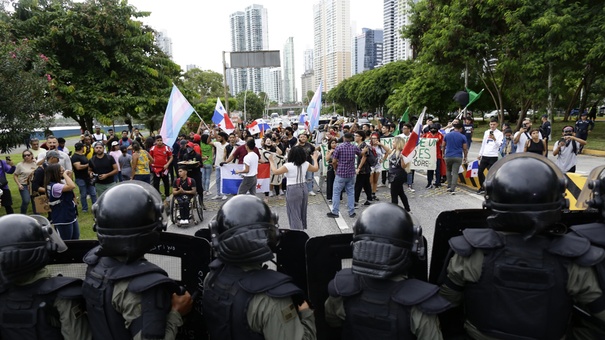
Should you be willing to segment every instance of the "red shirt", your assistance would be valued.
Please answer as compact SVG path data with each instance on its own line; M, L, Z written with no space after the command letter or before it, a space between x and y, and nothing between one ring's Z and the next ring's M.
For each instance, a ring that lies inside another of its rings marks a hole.
M421 138L434 138L438 139L436 146L437 149L436 152L437 159L441 159L443 158L442 153L442 145L444 137L441 133L437 132L438 133L432 134L430 131L423 134L422 134Z
M170 149L167 145L163 145L163 147L159 147L155 145L150 149L149 153L154 159L152 166L155 170L162 170L164 166L165 166L172 155L172 151Z
M248 153L248 152L245 145L241 145L233 152L234 159L238 161L238 164L243 164L243 160L244 158ZM260 157L260 152L259 152L258 148L255 147L253 151Z

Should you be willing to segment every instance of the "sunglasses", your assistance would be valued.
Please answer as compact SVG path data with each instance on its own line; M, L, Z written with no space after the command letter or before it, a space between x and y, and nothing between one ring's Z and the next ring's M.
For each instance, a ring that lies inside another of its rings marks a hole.
M573 132L573 130L571 129L567 129L562 132Z
M31 154L25 154L22 156L26 157L30 157L33 155Z

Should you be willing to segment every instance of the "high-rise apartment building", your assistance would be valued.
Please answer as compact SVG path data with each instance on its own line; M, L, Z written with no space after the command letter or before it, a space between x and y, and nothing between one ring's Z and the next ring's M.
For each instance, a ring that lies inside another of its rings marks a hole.
M303 58L304 62L304 73L308 72L309 71L313 71L313 49L306 49L304 52Z
M320 3L314 5L313 17L314 31L314 53L313 58L315 82L315 89L322 81L324 91L327 92L336 86L341 81L351 76L351 43L350 20L350 4L349 0L320 0Z
M272 68L269 70L270 76L269 83L269 87L267 92L267 95L271 101L274 101L279 103L284 101L282 97L283 97L282 84L282 70L279 68Z
M172 42L171 38L167 36L167 31L164 30L156 32L155 37L156 45L167 55L172 58Z
M378 66L382 65L383 57L382 53L383 47L383 31L378 29L374 30L366 28L362 28L362 34L355 37L354 44L352 66L352 75L361 73L367 70L371 70Z
M383 65L393 61L412 59L413 57L413 52L411 48L410 41L401 37L401 29L409 24L410 18L409 6L407 0L384 0L384 32L383 55Z
M283 84L282 101L286 103L297 102L297 93L295 83L295 76L294 53L294 44L293 37L289 37L284 45L282 65L283 73Z
M261 5L252 5L247 7L244 12L236 12L230 15L230 27L232 51L236 52L245 51L254 51L267 50L269 45L268 36L268 21L267 10ZM231 87L231 94L235 95L240 92L247 90L257 93L269 91L269 69L249 68L247 69L230 69Z
M317 87L315 81L314 73L312 69L302 74L301 79L301 85L302 95L301 102L304 104L308 104L309 100L311 100L307 97L307 93L310 91L316 91Z

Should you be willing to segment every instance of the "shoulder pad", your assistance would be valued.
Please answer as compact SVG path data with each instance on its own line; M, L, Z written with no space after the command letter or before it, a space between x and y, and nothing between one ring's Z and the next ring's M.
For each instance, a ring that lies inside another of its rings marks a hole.
M45 280L39 288L38 293L45 295L50 294L56 292L59 297L70 299L81 297L82 280L76 278L66 277L53 277Z
M591 242L600 246L605 247L605 224L599 223L591 223L587 224L572 226L571 229L579 235L586 238Z
M107 276L110 279L116 280L141 276L151 273L157 273L167 277L168 275L162 268L144 259L139 259L131 263L123 263L111 257L101 257L100 262L110 268L111 268Z
M169 289L174 289L174 291L178 291L178 285L170 278L166 274L155 272L151 272L136 277L131 280L128 285L128 291L135 293L141 293L149 289L165 284L169 285Z
M97 246L93 248L86 253L83 258L83 262L89 265L93 265L98 263L99 259L99 256L96 255L97 251L99 250L100 246Z
M291 277L285 274L276 271L263 269L255 271L240 280L239 283L240 287L249 293L255 294L263 292L272 297L284 297L302 293L302 290L292 283Z
M591 246L590 242L585 238L578 236L570 234L566 234L562 236L554 238L551 242L548 251L553 254L565 257L578 257L588 252Z
M600 263L605 260L605 250L602 248L591 246L587 252L580 256L581 257L576 258L574 262L578 265L582 267L590 267Z
M451 249L459 255L464 257L468 257L473 253L474 249L470 243L463 236L452 237L448 242L449 244Z
M392 297L393 301L405 306L415 306L423 313L432 315L440 313L450 308L451 304L446 299L439 295L439 287L435 285L422 281L414 279L409 279L400 283L398 288L395 291Z
M209 265L209 269L211 270L215 270L223 266L224 265L221 260L217 259L214 259Z
M500 236L497 232L492 229L480 228L482 229L473 229L471 228L463 230L463 236L473 247L478 248L498 248L503 246L502 240Z
M330 296L334 297L347 296L352 296L357 294L361 291L361 287L358 280L358 277L353 273L351 268L347 268L337 272L333 280L331 280L328 286L328 291Z

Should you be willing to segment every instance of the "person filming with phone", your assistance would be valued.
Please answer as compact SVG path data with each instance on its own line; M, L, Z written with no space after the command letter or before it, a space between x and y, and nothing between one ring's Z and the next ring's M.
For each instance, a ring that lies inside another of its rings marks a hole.
M514 144L520 146L516 152L525 152L525 146L528 140L532 139L531 135L532 125L531 119L526 117L523 122L520 130L516 132L513 138ZM543 140L543 136L538 129L538 136L539 140Z
M553 156L557 157L555 164L564 172L569 172L576 173L577 155L585 144L586 146L586 141L574 135L574 129L572 126L568 125L562 128L562 137L556 141L553 147Z

